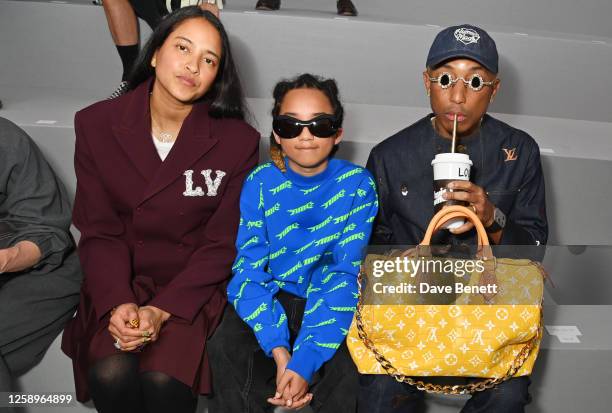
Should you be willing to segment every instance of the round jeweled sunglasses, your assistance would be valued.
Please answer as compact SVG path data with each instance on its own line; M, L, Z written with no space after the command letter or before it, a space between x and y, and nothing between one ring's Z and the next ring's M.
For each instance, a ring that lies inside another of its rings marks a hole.
M452 74L448 72L442 72L439 76L435 77L429 77L429 80L432 82L438 83L442 89L446 89L452 86L460 80L471 89L474 91L479 91L485 86L493 86L497 80L489 81L485 81L481 75L477 73L472 74L468 79L461 77L453 78Z

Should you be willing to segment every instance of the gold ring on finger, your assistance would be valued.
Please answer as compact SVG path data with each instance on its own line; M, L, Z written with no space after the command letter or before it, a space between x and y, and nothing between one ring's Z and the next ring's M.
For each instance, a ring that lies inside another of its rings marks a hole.
M138 328L139 326L139 320L137 319L133 319L129 321L129 324L134 328Z
M146 330L142 332L142 337L147 338L151 336L151 332L147 330Z

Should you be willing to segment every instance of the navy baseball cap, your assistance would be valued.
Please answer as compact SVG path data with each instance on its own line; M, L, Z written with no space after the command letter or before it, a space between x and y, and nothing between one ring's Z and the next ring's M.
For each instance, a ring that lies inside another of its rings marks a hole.
M427 57L426 67L435 67L447 60L454 58L467 58L478 62L491 72L495 74L498 74L498 54L495 42L485 30L475 26L465 24L446 28L439 33L434 40Z

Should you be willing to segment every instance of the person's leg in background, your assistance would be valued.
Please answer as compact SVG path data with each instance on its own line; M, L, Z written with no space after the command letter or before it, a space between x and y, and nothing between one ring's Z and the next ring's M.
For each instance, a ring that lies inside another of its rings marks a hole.
M280 7L280 0L258 0L258 1L255 8L258 10L263 10L267 11L278 10Z
M120 86L117 89L110 97L117 97L127 90L127 79L130 71L137 58L139 51L139 37L138 24L136 14L132 6L128 0L104 0L103 5L108 25L112 38L122 62L123 70Z
M466 403L460 413L524 413L524 407L532 400L528 392L528 388L531 382L529 376L522 376L513 378L499 384L493 388L480 392L475 392L472 396Z
M351 0L337 0L337 14L344 16L357 16L358 12ZM258 0L255 7L258 10L271 11L280 9L281 0Z
M357 16L358 12L355 6L352 2L351 0L338 0L337 3L337 13L338 15L347 16Z

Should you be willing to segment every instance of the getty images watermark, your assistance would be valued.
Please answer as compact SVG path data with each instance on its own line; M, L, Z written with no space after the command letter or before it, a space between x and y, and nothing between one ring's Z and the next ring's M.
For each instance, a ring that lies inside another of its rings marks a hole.
M406 257L387 259L375 259L370 261L371 268L366 273L372 276L371 284L372 292L376 294L458 294L498 294L498 286L497 282L470 284L469 280L471 276L485 274L487 270L487 263L481 259L456 259L452 258ZM449 283L451 279L456 281Z

